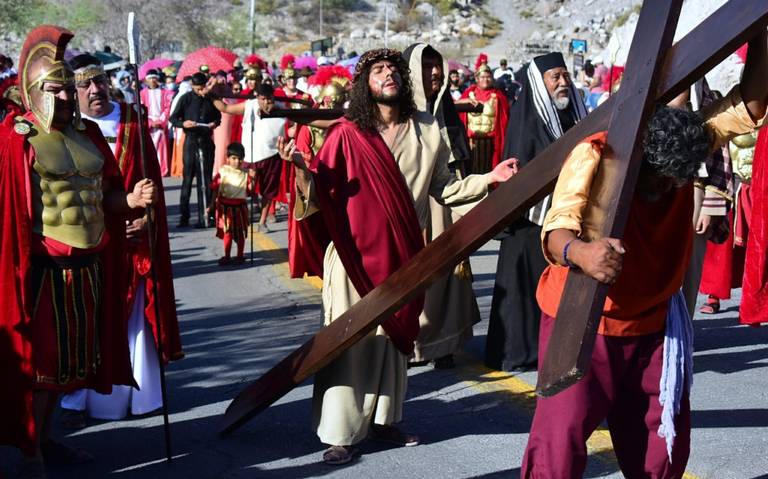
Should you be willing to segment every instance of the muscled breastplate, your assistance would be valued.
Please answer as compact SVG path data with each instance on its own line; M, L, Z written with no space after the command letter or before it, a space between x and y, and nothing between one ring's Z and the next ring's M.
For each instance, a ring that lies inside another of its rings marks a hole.
M741 180L747 183L751 182L752 172L752 167L755 147L757 140L757 131L737 136L731 140L729 147L730 156L732 161L733 171Z
M317 153L320 149L324 143L325 139L325 134L327 130L319 128L313 126L309 126L310 130L310 146L314 154L318 154Z
M490 136L493 132L495 128L495 124L497 103L497 96L494 92L488 102L482 103L483 109L481 113L468 113L468 124L470 132L475 136ZM477 100L473 91L469 95L472 100Z
M62 132L54 130L47 134L33 127L33 131L28 140L35 152L35 160L32 173L33 231L41 235L80 249L88 249L96 247L101 241L105 228L103 208L102 173L105 160L102 154L85 133L80 133L70 126Z
M219 173L221 177L221 193L224 198L233 199L247 199L247 173L224 164L220 169Z

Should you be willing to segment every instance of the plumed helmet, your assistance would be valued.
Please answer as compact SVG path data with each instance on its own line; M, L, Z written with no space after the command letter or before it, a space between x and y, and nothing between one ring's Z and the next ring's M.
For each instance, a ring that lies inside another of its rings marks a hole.
M261 78L262 74L260 69L256 67L251 67L246 70L244 77L247 80L261 80Z
M297 73L295 69L291 67L286 67L282 72L283 79L288 79L293 78L294 80L297 76Z
M321 103L322 102L327 99L329 103L328 107L333 108L341 108L347 99L347 90L344 86L332 80L331 82L322 87L317 97Z
M74 75L71 69L64 59L66 46L74 35L71 31L58 26L44 25L35 28L29 33L22 47L19 63L19 77L22 102L26 110L31 112L44 131L49 133L54 114L55 97L52 93L43 91L43 83L47 81L62 83L67 87L74 87Z

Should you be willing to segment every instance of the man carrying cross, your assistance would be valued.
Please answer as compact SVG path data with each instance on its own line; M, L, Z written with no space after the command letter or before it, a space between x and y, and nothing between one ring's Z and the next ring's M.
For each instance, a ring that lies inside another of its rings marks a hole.
M307 166L301 154L293 155L293 143L279 142L281 156L295 163L299 199L295 213L298 218L306 218L319 209L332 242L327 246L324 263L323 306L326 325L334 320L416 254L424 245L423 233L428 217L430 195L444 204L470 209L473 202L484 197L490 183L507 181L516 171L516 160L506 160L486 175L472 175L459 182L447 168L450 151L433 116L415 108L407 64L398 50L380 49L364 53L356 67L347 116L331 127L322 148ZM366 336L315 376L313 424L322 442L332 445L322 456L328 464L346 464L357 454L354 445L368 437L403 446L419 444L417 437L400 432L393 424L401 420L407 380L406 359L413 349L423 302L422 297L405 305L377 329Z
M768 65L768 37L765 32L752 40L742 82L725 97L696 113L660 106L649 123L643 144L643 163L632 203L624 239L601 238L595 233L605 213L593 198L605 184L606 176L600 166L607 140L604 132L590 136L574 148L563 167L543 226L542 244L549 265L539 283L537 298L542 311L539 358L544 358L569 269L577 268L598 281L612 285L608 292L588 373L579 383L552 397L539 399L522 467L522 478L581 477L586 464L586 439L606 417L621 471L628 477L679 478L684 474L690 443L690 407L687 394L691 379L691 325L680 290L691 248L692 181L704 156L733 137L762 126L766 112ZM668 392L677 385L678 395Z

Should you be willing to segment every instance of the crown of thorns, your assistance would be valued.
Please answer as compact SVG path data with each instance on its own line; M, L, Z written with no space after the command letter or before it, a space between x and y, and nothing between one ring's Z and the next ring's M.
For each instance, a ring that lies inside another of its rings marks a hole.
M361 56L355 67L354 80L357 80L362 73L371 65L379 61L388 60L397 63L402 57L401 52L393 49L382 48L368 51Z

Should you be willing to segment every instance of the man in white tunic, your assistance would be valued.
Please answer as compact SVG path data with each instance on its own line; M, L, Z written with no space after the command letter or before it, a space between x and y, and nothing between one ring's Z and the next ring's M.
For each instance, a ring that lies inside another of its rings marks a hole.
M159 362L152 325L156 322L150 289L147 284L149 260L142 259L146 254L146 218L138 217L126 223L126 234L130 241L129 254L134 271L129 295L130 307L127 329L134 378L140 389L136 390L128 386L114 386L112 394L104 395L91 390L79 390L62 397L63 421L65 427L75 428L85 426L85 415L99 419L117 420L124 418L129 414L140 415L157 410L162 406ZM97 124L116 157L120 170L128 183L134 178L141 177L136 112L132 105L109 100L108 80L98 59L88 53L72 58L79 105L83 117L93 121ZM158 270L158 289L161 296L161 316L165 358L177 359L182 357L170 270L170 257L168 253L167 227L164 201L158 200L156 217L157 235L155 266ZM158 184L162 196L161 178L151 143L146 143L148 173Z
M356 67L347 116L331 127L322 148L307 166L301 154L294 154L292 143L279 142L280 155L295 162L298 200L295 215L300 220L320 210L332 242L327 247L324 263L323 304L325 325L336 319L364 295L412 257L423 245L423 234L429 220L429 196L460 211L466 211L487 194L489 183L507 181L516 171L516 160L506 160L487 175L472 175L460 181L446 167L451 153L441 134L439 125L431 114L416 109L407 64L398 51L383 49L370 51L363 55ZM327 464L346 464L358 453L354 445L368 438L403 446L418 445L418 437L401 432L394 424L401 420L407 381L406 361L418 332L418 318L423 302L415 300L349 349L316 375L313 402L313 424L321 441L331 446L322 457Z

